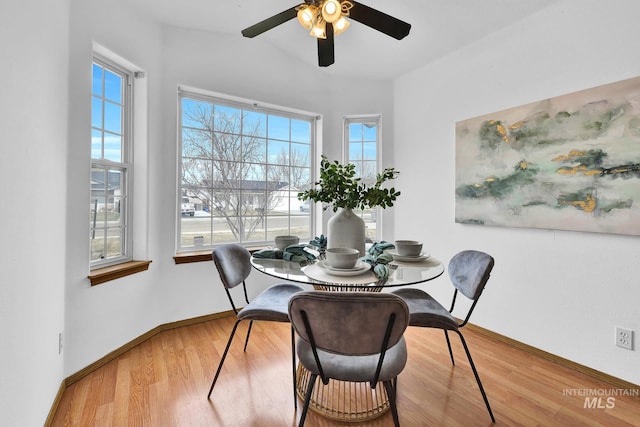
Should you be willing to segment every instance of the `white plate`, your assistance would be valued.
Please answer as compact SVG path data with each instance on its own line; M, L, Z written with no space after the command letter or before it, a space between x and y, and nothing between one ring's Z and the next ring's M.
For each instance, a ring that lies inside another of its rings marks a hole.
M323 260L317 262L317 265L321 268L326 272L333 275L340 276L353 276L365 273L366 271L370 270L370 265L362 261L358 261L354 267L350 269L343 269L335 268L330 266Z
M399 255L395 249L389 249L384 251L392 256L395 261L408 262L419 262L428 259L431 254L424 252L417 256L403 256Z

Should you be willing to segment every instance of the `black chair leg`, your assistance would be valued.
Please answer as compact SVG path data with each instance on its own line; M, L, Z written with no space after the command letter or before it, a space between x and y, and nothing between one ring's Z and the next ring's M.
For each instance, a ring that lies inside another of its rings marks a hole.
M384 385L386 390L389 401L393 419L395 427L399 427L399 421L396 402L396 395L394 387L391 380L387 381L384 381Z
M299 427L303 427L306 417L309 405L312 392L318 375L316 374L311 374L305 396L305 399L302 413L300 419L299 423Z
M444 328L444 332L449 351L452 364L453 365L455 366L455 363L451 345L450 340L448 333L449 332L445 329Z
M213 380L207 397L209 400L212 393L212 391L216 383L224 362L231 344L236 331L237 327L242 320L237 320L234 325L225 349Z
M295 332L293 326L291 328L291 337L292 359L292 365L293 393L294 405L294 409L297 410L297 406L296 383L296 360L295 337Z
M245 342L244 346L243 351L247 351L246 350L248 343L252 327L253 323L253 320L251 320L249 325Z
M482 384L478 373L465 340L462 334L458 331L456 331L460 338L469 361L471 367L480 390L484 401L490 416L493 423L495 423L495 419L492 411L486 394Z

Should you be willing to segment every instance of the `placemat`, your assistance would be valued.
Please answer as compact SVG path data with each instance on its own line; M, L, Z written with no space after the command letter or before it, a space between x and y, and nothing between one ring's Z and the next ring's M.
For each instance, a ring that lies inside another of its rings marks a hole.
M366 285L375 283L377 279L374 273L370 270L368 270L362 274L353 276L343 276L333 275L328 271L315 264L312 264L303 268L303 272L312 279L331 284L346 285Z

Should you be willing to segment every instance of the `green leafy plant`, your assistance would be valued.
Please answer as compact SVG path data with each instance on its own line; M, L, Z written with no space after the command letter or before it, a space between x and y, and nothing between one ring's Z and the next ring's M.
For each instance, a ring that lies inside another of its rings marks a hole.
M358 208L365 209L380 206L384 208L393 206L394 201L401 193L393 188L381 188L385 182L396 178L399 172L392 168L387 168L381 173L377 174L375 183L369 186L362 182L361 178L356 178L355 165L351 163L344 165L336 161L330 162L323 153L321 161L320 179L313 184L317 187L298 193L298 199L303 200L309 199L315 202L321 202L332 207L334 212L341 208L354 209Z

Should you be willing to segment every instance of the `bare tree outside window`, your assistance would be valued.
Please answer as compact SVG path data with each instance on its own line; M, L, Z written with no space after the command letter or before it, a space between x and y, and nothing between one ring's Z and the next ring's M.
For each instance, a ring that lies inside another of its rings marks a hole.
M231 241L235 242L266 241L272 233L287 234L292 222L276 218L299 213L298 205L291 206L290 193L298 194L298 186L308 186L311 179L311 119L306 119L306 136L296 129L305 129L305 121L250 108L183 96L181 100L181 169L180 198L187 198L195 207L195 221L182 218L181 247L191 246L194 235L202 235L205 246ZM303 226L310 229L310 217ZM275 228L287 228L281 233Z

